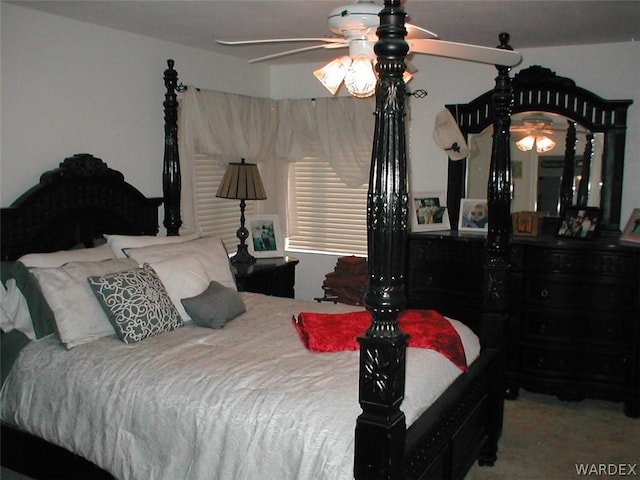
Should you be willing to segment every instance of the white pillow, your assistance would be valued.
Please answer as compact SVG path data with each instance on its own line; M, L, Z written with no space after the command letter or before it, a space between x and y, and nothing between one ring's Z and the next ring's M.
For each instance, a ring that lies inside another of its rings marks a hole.
M31 318L26 301L16 284L16 280L12 278L7 281L7 289L0 281L0 326L4 332L8 332L14 329L18 330L25 334L29 339L35 340L36 336Z
M142 235L138 236L132 235L117 235L105 234L104 236L114 256L118 258L126 258L127 256L123 251L129 248L137 248L155 245L179 243L199 238L199 235L195 234L190 234L182 236L156 236Z
M228 257L220 237L210 236L181 243L126 249L125 253L128 257L133 258L142 266L146 263L154 266L156 262L160 262L173 259L180 256L187 256L195 258L201 262L208 276L207 285L212 281L216 281L227 287L237 290L233 275L231 271Z
M18 260L28 267L58 267L66 263L73 262L95 262L115 258L109 246L105 244L97 247L72 250L64 250L48 253L36 253L26 254L19 258Z
M188 256L180 256L175 258L163 261L155 262L149 264L157 274L165 288L172 302L178 311L183 320L191 320L180 299L196 296L202 293L209 286L208 276L204 266L196 257Z
M67 349L111 335L115 332L89 285L87 277L97 275L103 275L130 269L138 266L134 260L128 259L110 259L99 262L71 262L57 268L34 268L30 270L36 278L47 302L54 314L57 332L60 341Z

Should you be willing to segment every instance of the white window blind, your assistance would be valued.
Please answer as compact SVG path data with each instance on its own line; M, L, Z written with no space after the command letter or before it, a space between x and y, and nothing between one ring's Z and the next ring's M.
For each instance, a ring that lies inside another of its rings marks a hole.
M296 162L291 170L295 191L291 192L294 196L297 209L298 233L289 238L288 248L292 250L316 251L339 254L367 255L366 208L368 186L348 187L341 181L327 161L314 157L308 157Z
M203 234L208 235L213 234L221 237L229 253L236 252L239 240L235 234L240 226L240 200L225 199L216 197L216 193L226 169L205 155L199 155L195 157L194 174L196 183L195 188L195 207L198 224ZM255 201L246 201L245 216L255 212Z

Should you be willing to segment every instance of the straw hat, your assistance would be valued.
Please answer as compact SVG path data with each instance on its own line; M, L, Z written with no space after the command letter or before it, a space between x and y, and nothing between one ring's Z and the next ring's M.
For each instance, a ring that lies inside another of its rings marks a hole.
M433 138L436 144L446 152L451 160L460 160L468 156L468 147L461 131L460 130L456 121L448 109L443 109L436 116L433 134Z

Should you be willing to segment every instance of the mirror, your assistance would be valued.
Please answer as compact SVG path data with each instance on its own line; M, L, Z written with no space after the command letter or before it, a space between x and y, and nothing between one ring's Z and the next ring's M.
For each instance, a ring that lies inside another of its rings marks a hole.
M619 234L627 109L633 100L605 100L591 92L575 85L574 80L558 76L549 69L539 66L532 66L517 73L512 80L514 98L510 130L512 142L511 152L513 192L512 211L542 211L550 221L544 221L553 228L558 225L560 208L572 205L596 206L602 209L601 234ZM492 89L467 104L447 105L468 142L470 153L467 159L449 162L447 201L452 227L458 224L460 198L486 198L486 193L493 126L492 103ZM521 151L514 144L530 132L551 137L556 143L555 148L539 153L534 150ZM571 177L563 187L562 178L568 163L564 157L573 158ZM575 141L566 142L572 123L575 129ZM575 151L566 148L575 143Z
M573 121L562 115L540 111L518 113L511 116L511 151L513 193L511 207L513 212L524 211L536 211L548 216L554 217L560 214L561 183L564 166L567 141L573 145L573 173L571 181L571 204L578 204L581 181L587 206L600 207L602 180L601 176L604 136L601 132L594 134L580 125L574 125L575 133L573 137L567 138L568 132ZM468 135L469 154L466 172L466 198L484 198L486 194L486 181L489 171L493 130L493 124L479 133ZM534 142L518 146L518 142L530 139ZM549 141L548 146L541 143Z

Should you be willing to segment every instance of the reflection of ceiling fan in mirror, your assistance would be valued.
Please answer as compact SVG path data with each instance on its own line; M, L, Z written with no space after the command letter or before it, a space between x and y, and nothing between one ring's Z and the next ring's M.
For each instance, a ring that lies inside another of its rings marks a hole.
M348 48L349 54L337 58L322 68L313 73L334 96L343 81L349 93L357 97L367 97L374 93L376 79L372 63L376 59L372 49L377 40L376 31L379 24L378 12L383 8L371 0L358 0L356 3L333 9L328 15L328 28L335 36L327 37L254 39L217 39L216 42L226 45L243 45L296 42L303 43L315 43L313 45L287 50L250 60L250 64L313 50ZM514 66L521 62L521 55L515 51L452 42L440 40L436 34L423 28L407 24L407 41L411 53L433 55L494 65Z
M523 117L521 120L515 119L510 129L511 132L524 132L526 136L515 142L516 146L523 151L530 151L535 149L539 153L544 153L553 149L556 145L556 141L548 135L552 136L557 132L566 131L566 126L563 128L554 127L552 119L542 115Z

